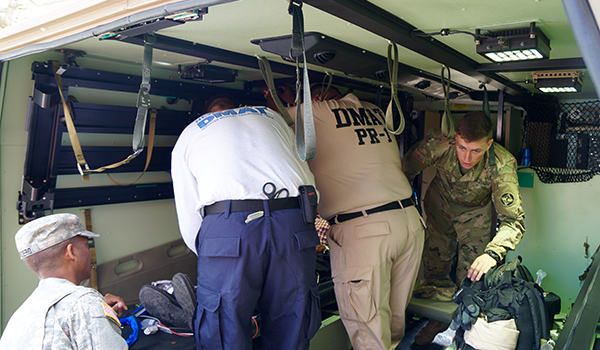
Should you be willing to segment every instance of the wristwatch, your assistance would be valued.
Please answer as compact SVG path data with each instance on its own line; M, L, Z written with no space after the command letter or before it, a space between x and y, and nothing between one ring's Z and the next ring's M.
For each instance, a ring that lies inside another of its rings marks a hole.
M483 253L487 254L495 260L496 260L497 264L497 265L501 265L502 261L502 260L498 254L491 250L487 250Z

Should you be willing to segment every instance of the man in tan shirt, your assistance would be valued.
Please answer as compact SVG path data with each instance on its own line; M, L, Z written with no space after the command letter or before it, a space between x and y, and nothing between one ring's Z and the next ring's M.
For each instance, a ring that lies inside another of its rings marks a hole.
M312 88L313 106L317 143L317 156L308 163L315 177L316 185L320 192L319 213L332 224L328 237L331 254L332 272L340 315L355 349L394 349L404 336L405 320L405 310L410 298L421 256L424 239L424 232L420 217L411 199L412 189L402 171L398 146L395 138L385 128L384 113L375 105L361 101L353 94L342 95L333 87L323 92L320 85ZM295 109L290 107L290 112L295 119ZM294 102L284 97L285 102Z

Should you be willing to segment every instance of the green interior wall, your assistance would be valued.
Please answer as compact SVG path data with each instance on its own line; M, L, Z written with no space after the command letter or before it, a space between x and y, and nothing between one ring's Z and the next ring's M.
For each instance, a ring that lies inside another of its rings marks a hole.
M513 258L517 255L522 256L523 262L531 271L534 276L540 268L548 274L542 282L542 287L547 291L551 291L561 296L562 312L568 312L575 301L583 283L578 278L591 262L591 256L600 243L600 215L598 211L600 204L600 177L596 177L588 182L568 184L543 184L536 175L533 188L520 187L525 213L526 233L515 251L509 253L508 258ZM584 244L586 240L590 246L588 258L584 257Z
M26 142L25 121L29 96L32 94L31 65L33 61L46 61L50 59L62 60L62 55L52 52L48 52L11 61L3 65L7 78L6 89L2 85L0 93L5 94L4 104L1 109L0 140L0 160L1 210L0 214L2 251L1 258L1 301L2 309L1 320L3 329L13 313L37 286L38 278L19 260L14 241L14 235L20 227L18 223L18 216L15 206L21 185ZM92 207L91 213L93 230L102 236L95 240L96 245L97 259L99 264L180 238L173 200L161 200L126 204L108 205ZM68 176L58 182L59 187L91 186L112 184L105 174L93 175L89 184L83 183L79 176ZM140 74L140 67L122 65L85 59L85 68L117 71L132 74ZM69 212L77 215L84 221L84 208L71 208L54 212ZM108 101L101 93L88 98L82 94L84 102ZM155 69L152 76L164 78L170 73ZM169 177L168 174L146 174L151 177ZM122 175L118 174L116 179L127 181ZM158 97L151 102L161 103ZM135 96L133 96L132 106L135 106ZM129 146L132 138L128 138ZM132 180L138 176L132 176Z

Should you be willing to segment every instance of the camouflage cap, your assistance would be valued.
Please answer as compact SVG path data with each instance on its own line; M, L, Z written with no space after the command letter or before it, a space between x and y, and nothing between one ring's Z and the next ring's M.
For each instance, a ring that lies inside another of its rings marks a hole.
M16 233L15 238L16 246L21 259L22 259L56 245L69 239L76 236L95 237L99 237L99 235L86 230L77 216L68 212L63 214L56 214L42 217L34 220L26 224Z

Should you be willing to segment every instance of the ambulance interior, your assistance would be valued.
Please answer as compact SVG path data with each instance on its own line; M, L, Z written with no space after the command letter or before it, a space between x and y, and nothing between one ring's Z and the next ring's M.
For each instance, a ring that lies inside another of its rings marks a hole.
M99 291L122 295L134 306L140 286L169 278L178 271L195 277L195 257L181 241L173 199L170 171L170 152L181 130L201 114L206 100L217 93L229 93L246 105L265 105L265 84L256 56L268 58L277 85L297 85L297 63L291 57L292 18L286 0L159 0L140 2L104 0L78 3L0 31L1 236L0 315L3 329L12 314L37 285L38 279L20 262L13 237L24 222L51 213L75 213L99 235L95 242ZM440 126L441 116L447 105L456 120L467 111L480 110L488 98L497 142L506 147L519 161L519 182L525 212L526 233L515 251L508 254L507 260L520 255L532 274L545 274L541 287L560 296L562 303L557 319L557 349L600 349L597 324L600 317L597 250L600 245L600 216L596 211L600 201L600 143L600 105L598 89L600 85L600 2L581 0L430 1L304 0L302 4L306 56L311 83L328 83L385 109L391 97L388 49L390 42L398 45L398 95L406 122L405 132L397 138L401 154L430 129ZM62 65L61 88L73 110L74 122L86 161L94 168L118 162L130 156L146 47L153 39L149 106L157 110L155 135L145 143L154 145L147 165L148 148L127 164L82 178L72 149L52 60ZM311 349L350 349L350 345L335 309L332 283L322 286L324 325L312 342ZM537 47L543 58L528 60L495 61L501 48L515 49ZM415 185L420 196L433 174L427 171ZM413 305L414 317L431 316L427 306ZM565 92L551 84L565 81L574 92ZM193 348L193 341L177 338L180 348ZM441 349L453 346L432 344L426 349ZM443 84L450 77L450 86L446 95Z

